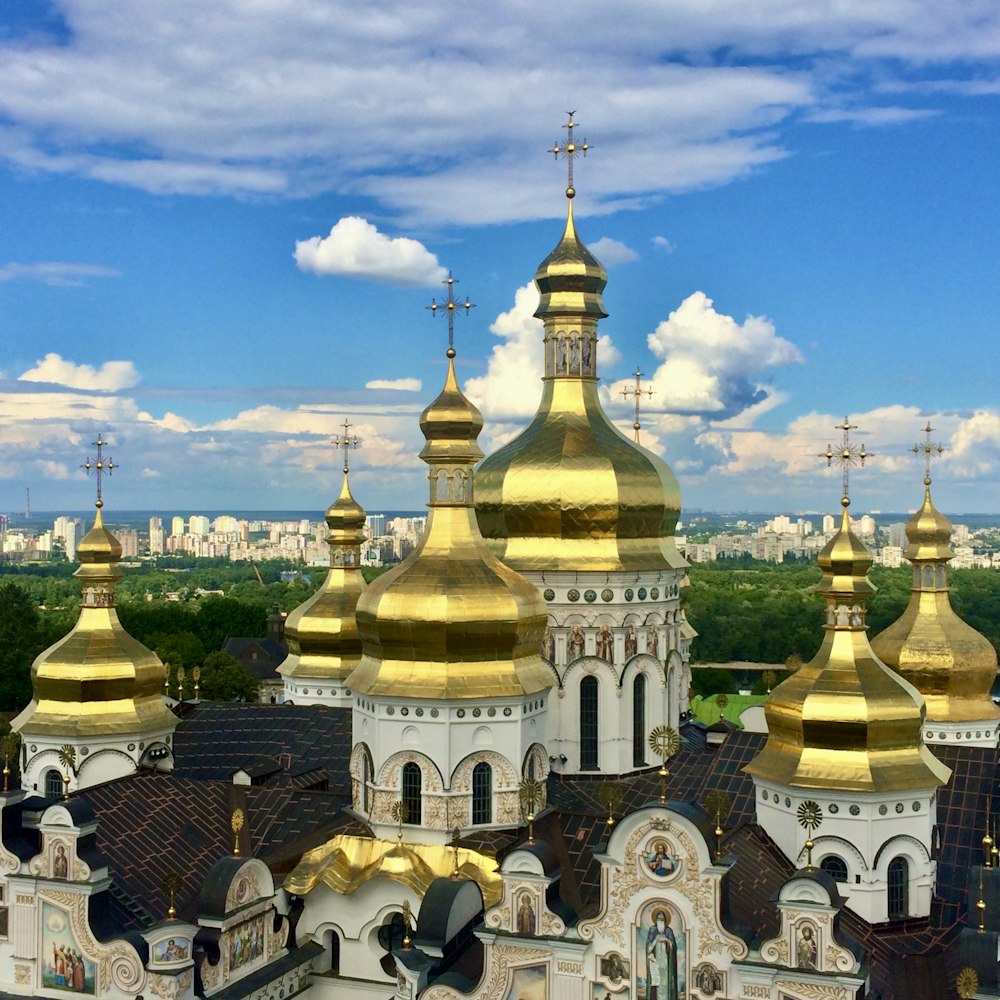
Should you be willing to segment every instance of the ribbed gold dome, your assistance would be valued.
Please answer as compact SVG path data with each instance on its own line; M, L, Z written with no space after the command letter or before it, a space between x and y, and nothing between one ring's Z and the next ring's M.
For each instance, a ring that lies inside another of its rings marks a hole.
M840 529L818 557L824 575L817 589L825 598L827 620L823 642L815 657L771 692L764 708L769 733L766 745L746 770L754 777L793 787L883 792L931 788L946 783L950 773L924 746L920 735L925 710L918 691L879 661L868 641L865 620L867 599L875 590L865 576L872 559L861 542L851 531L845 504Z
M114 588L122 574L117 564L122 552L120 542L103 526L102 509L98 508L93 529L82 539L77 551L81 564L74 575L81 581L84 596L79 620L70 633L38 656L31 667L33 700L11 724L23 736L97 737L101 735L159 733L173 728L177 721L160 696L165 682L165 669L157 656L124 630L115 611Z
M993 704L990 694L997 672L997 655L992 643L960 618L951 607L946 566L954 554L950 547L951 522L933 506L928 477L922 507L909 520L906 527L908 546L904 555L913 565L913 580L909 603L902 616L871 641L876 654L920 692L926 702L926 719L937 722L971 722L1000 719L1000 710Z
M344 680L360 661L362 646L355 615L358 599L366 587L360 568L360 547L365 539L366 512L351 495L348 472L345 467L342 489L337 499L326 511L325 519L329 529L330 567L326 580L312 596L289 615L284 628L289 654L277 670L284 676L301 680Z
M515 696L547 690L555 680L538 653L546 619L546 607L536 588L491 555L479 532L472 504L472 465L482 454L475 440L482 426L481 414L459 389L454 370L454 351L449 349L447 379L442 392L419 419L427 440L420 455L430 467L429 517L424 539L402 564L377 579L358 600L357 619L364 649L360 664L345 682L352 691L374 695L442 699Z
M535 418L519 436L482 462L476 472L477 514L481 531L496 554L519 571L676 569L686 566L672 538L681 507L677 478L660 458L629 440L607 419L597 393L597 320L605 316L601 297L607 273L577 237L570 203L566 227L560 242L535 273L541 299L535 315L543 320L545 369L541 402Z

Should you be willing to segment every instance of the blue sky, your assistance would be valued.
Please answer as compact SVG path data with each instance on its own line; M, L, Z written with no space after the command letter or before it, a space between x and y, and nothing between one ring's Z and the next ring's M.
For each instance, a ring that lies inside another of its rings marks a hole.
M1000 511L1000 409L995 327L1000 308L997 164L1000 160L1000 12L995 3L861 2L587 0L571 20L551 5L372 2L364 6L332 0L17 1L0 13L0 509L20 510L27 485L37 509L79 509L92 492L78 467L102 431L120 468L106 490L109 504L123 509L324 508L336 494L341 459L329 441L346 418L365 443L352 460L355 494L368 509L420 507L426 498L417 415L441 386L446 327L424 310L450 267L477 308L456 321L460 376L486 415L485 450L511 438L536 409L542 349L529 282L561 232L566 166L547 153L572 107L593 152L576 169L578 230L609 270L600 369L609 412L626 428L632 420L620 388L638 364L655 390L643 416L643 440L673 466L688 507L772 510L835 509L840 485L817 459L847 412L876 458L854 482L855 509L909 509L919 502L922 468L909 450L929 419L947 450L935 469L935 498L945 511Z

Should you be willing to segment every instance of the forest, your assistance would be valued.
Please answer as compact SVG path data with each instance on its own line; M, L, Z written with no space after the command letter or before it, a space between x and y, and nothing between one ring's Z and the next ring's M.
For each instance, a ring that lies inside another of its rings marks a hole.
M288 613L304 601L326 577L324 567L309 568L276 560L257 564L260 580L250 564L179 557L127 569L117 588L119 617L124 627L173 668L201 666L201 696L215 700L254 699L256 684L236 661L221 651L227 636L265 636L266 618L275 607ZM778 565L739 559L692 565L684 595L688 618L699 634L692 647L692 665L746 661L793 665L812 658L822 638L822 600L814 590L821 576L816 564L797 563ZM79 587L69 563L54 563L34 566L0 564L0 712L16 712L30 700L30 664L37 654L67 633L78 617ZM979 569L953 571L950 575L953 607L962 617L1000 648L1000 572ZM874 568L869 576L878 589L869 607L870 634L875 635L901 614L909 597L910 568ZM706 694L733 689L733 678L725 671L694 670L696 692ZM369 580L382 571L365 569Z

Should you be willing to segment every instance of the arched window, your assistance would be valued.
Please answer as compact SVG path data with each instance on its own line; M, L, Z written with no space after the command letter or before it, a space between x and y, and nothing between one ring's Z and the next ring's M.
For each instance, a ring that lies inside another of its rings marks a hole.
M337 931L332 929L325 932L324 937L326 938L327 950L330 966L329 970L332 975L339 975L340 971L341 940Z
M831 876L836 882L847 883L848 873L847 866L843 859L835 855L824 857L820 864L820 868Z
M380 960L381 967L387 976L396 977L396 965L392 952L402 947L404 935L404 919L402 913L396 912L388 916L378 931L377 938L379 944L385 953Z
M366 746L363 751L362 762L362 775L361 802L363 811L366 813L370 812L371 806L371 783L373 779L373 761Z
M408 762L402 767L402 793L401 798L406 810L406 822L413 825L420 825L422 821L422 774L420 768L416 763Z
M46 798L60 798L63 793L63 781L62 776L58 770L54 768L50 768L45 774L44 781L44 793Z
M645 764L646 726L646 679L644 675L639 674L633 679L633 766L640 767Z
M585 676L580 683L580 729L581 749L580 766L581 770L599 770L598 745L599 699L599 687L597 679L592 676Z
M492 822L492 769L489 764L482 762L477 764L473 770L472 779L472 824L487 824Z
M888 915L890 919L902 919L909 915L908 897L909 869L907 860L903 857L895 857L888 866L888 891L887 895L888 909Z

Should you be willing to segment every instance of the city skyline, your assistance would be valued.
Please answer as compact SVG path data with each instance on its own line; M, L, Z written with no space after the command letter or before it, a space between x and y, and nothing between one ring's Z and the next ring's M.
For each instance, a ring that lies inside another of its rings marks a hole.
M350 455L354 495L369 510L423 507L427 494L417 417L442 384L446 325L426 311L450 268L477 308L455 320L459 378L485 414L484 451L494 450L528 422L540 398L541 336L530 279L561 233L566 169L545 150L564 140L571 107L593 152L576 167L578 231L609 271L599 362L607 411L630 434L633 403L621 395L638 365L655 394L642 402L643 443L662 454L677 475L686 509L835 511L840 477L819 458L847 413L875 458L851 487L855 510L912 510L920 501L923 463L909 453L929 419L945 452L935 464L934 500L944 512L1000 512L1000 416L989 344L1000 301L994 274L1000 239L992 166L1000 152L1000 14L989 4L791 7L775 0L754 7L596 3L585 20L506 2L453 19L442 3L419 12L390 1L365 18L337 3L218 2L209 13L190 2L103 5L101 11L67 0L25 0L0 25L0 173L9 196L0 210L0 442L0 509L22 510L27 486L36 508L85 510L94 493L80 469L100 432L120 469L106 486L109 509L325 509L339 490L342 456L331 442L347 419L365 446Z

